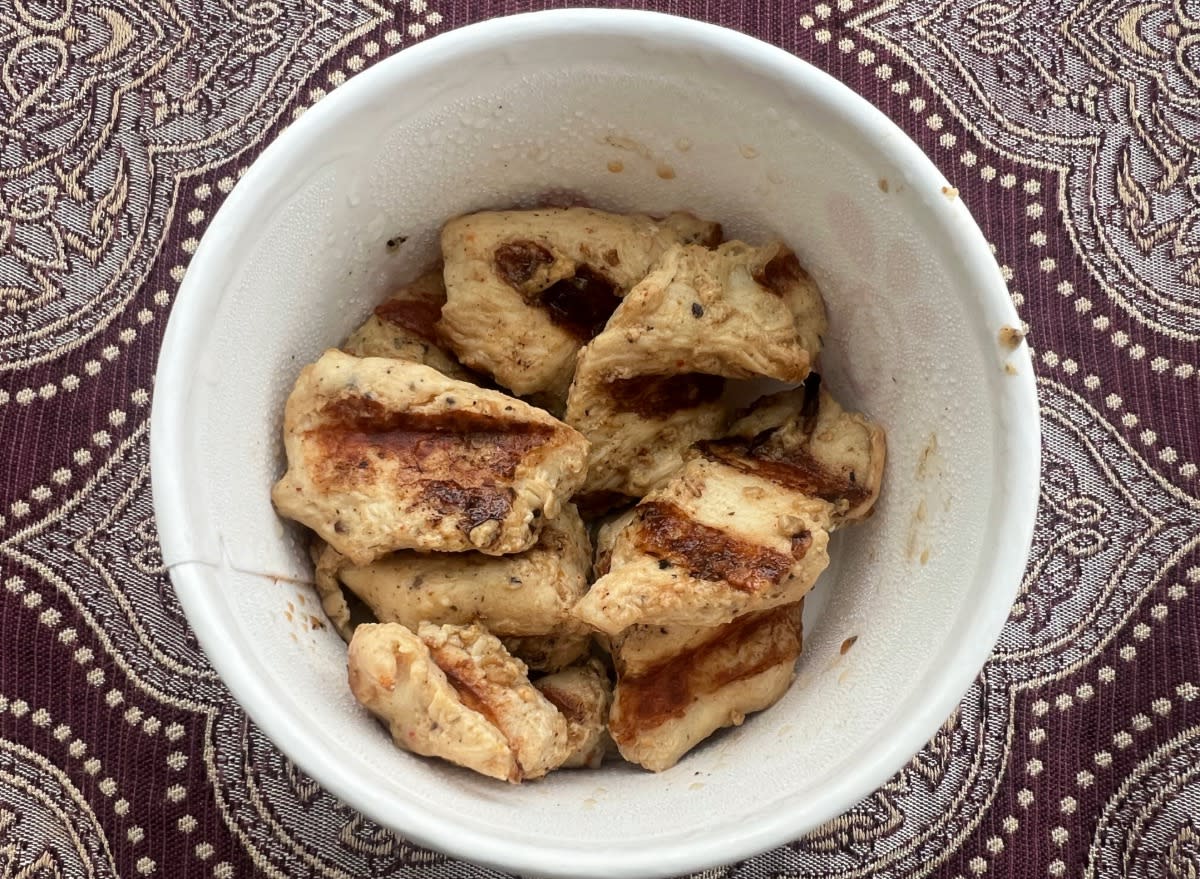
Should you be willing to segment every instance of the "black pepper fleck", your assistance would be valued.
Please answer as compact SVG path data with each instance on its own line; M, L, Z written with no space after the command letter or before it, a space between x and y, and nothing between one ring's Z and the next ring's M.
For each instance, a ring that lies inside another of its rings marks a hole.
M694 317L699 318L703 316L705 311L703 306L697 302L693 302L691 306L691 311Z

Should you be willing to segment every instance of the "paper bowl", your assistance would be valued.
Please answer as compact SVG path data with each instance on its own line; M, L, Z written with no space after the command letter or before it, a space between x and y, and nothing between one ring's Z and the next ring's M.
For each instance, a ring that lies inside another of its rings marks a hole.
M483 863L537 875L646 876L675 874L740 859L795 838L846 810L900 769L945 720L986 660L1017 590L1031 537L1037 492L1039 436L1035 389L1027 348L1005 344L1004 328L1019 326L997 266L969 212L923 153L880 112L823 73L777 48L717 27L649 13L570 10L488 21L416 45L347 82L296 121L252 165L214 217L189 267L168 325L157 376L151 440L155 507L165 562L188 618L217 671L255 722L304 770L347 803L414 842ZM401 751L353 700L346 685L344 645L330 628L314 628L307 613L319 614L298 533L275 517L268 492L282 471L282 405L299 368L342 339L394 287L434 258L438 228L448 217L471 210L533 203L555 193L609 209L655 212L684 208L723 222L729 237L786 239L822 286L831 318L821 371L837 395L885 424L890 451L883 496L871 521L835 535L834 558L806 608L806 643L794 686L779 705L718 736L660 775L617 763L513 787Z

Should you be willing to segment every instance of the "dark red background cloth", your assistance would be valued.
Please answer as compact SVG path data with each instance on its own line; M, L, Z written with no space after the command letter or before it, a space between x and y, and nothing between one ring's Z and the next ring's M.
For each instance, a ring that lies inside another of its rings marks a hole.
M706 876L1082 876L1195 877L1200 869L1200 328L1200 58L1197 20L1164 0L943 0L826 0L822 2L661 2L603 4L655 9L717 22L778 44L848 83L905 128L953 181L994 247L1035 352L1044 432L1043 494L1029 572L994 657L943 729L903 772L842 818L786 847ZM342 805L292 766L248 721L217 680L182 618L158 553L149 487L147 428L154 367L166 319L196 241L236 178L289 119L356 72L417 41L485 17L564 5L503 0L415 0L385 7L368 0L162 0L41 0L0 10L0 111L0 876L479 876L480 869L412 847Z

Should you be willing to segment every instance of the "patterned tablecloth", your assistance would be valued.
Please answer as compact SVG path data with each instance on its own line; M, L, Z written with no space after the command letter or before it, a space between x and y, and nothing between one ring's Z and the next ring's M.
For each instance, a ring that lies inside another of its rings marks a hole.
M899 775L844 816L790 846L706 876L1126 876L1194 879L1200 872L1200 71L1200 9L1189 0L660 0L634 4L711 20L781 45L856 88L906 129L955 183L993 245L1035 351L1044 431L1043 493L1029 573L993 658L942 730ZM470 877L483 871L409 845L338 802L278 754L220 685L184 621L161 563L151 506L147 435L153 371L164 324L198 238L237 177L284 124L355 73L414 42L483 17L543 7L527 0L254 0L8 0L0 4L0 636L0 877L165 876Z

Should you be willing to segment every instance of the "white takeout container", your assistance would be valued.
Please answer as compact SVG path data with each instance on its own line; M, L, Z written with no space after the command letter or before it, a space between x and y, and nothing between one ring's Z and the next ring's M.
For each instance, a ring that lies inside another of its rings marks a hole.
M157 376L151 436L154 497L163 555L189 620L217 671L254 720L299 766L347 803L415 842L486 864L546 876L663 876L736 860L794 839L853 805L902 767L948 716L989 654L1018 587L1032 533L1039 472L1038 408L1028 350L1004 345L1002 328L1020 326L990 250L968 211L924 154L885 116L828 76L776 47L713 26L643 12L567 10L488 21L430 39L354 77L293 123L254 163L214 217L188 268L166 333ZM889 457L883 495L873 519L835 535L834 558L806 608L806 641L794 686L778 706L715 738L660 775L618 763L513 787L395 749L382 728L354 703L345 681L345 646L329 627L316 630L287 608L316 605L298 532L275 517L268 490L282 472L281 407L299 368L342 339L392 288L432 262L440 224L458 213L580 196L598 208L662 213L683 208L724 223L728 237L786 239L823 287L831 320L821 367L829 388L886 425Z

